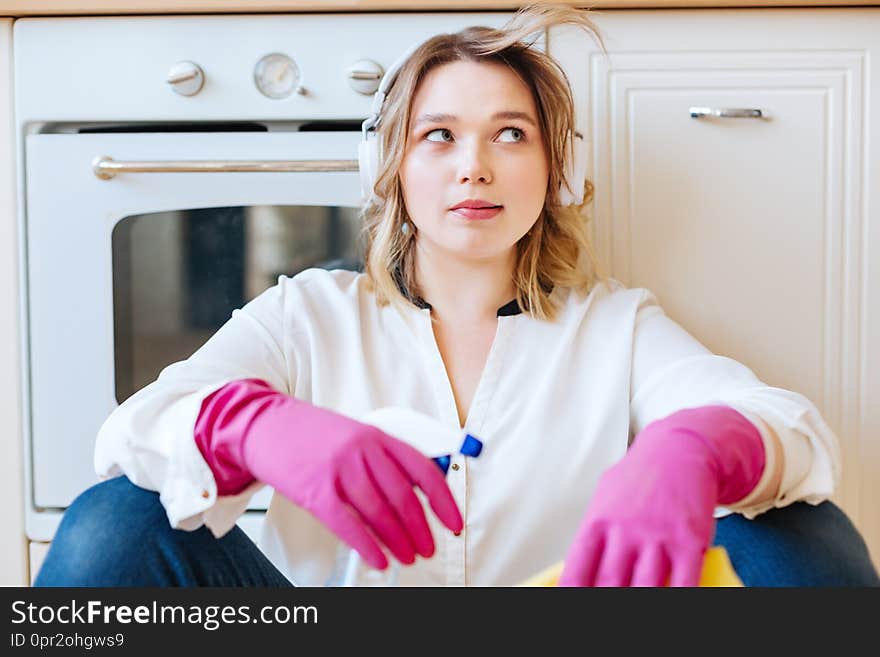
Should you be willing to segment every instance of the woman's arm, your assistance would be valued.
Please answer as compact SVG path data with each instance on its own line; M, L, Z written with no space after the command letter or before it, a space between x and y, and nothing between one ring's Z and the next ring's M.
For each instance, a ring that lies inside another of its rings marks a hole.
M417 554L428 558L434 553L434 542L424 510L413 489L417 485L428 499L438 518L452 531L461 531L463 521L441 471L432 460L411 446L375 427L280 392L262 380L246 379L229 383L206 398L196 424L195 441L213 471L219 495L235 494L255 480L263 481L296 505L307 510L377 569L389 565L381 544L403 563L412 564Z
M795 501L799 492L806 499L829 496L838 475L836 439L810 403L798 394L765 386L746 367L728 358L714 355L663 314L652 295L644 290L634 321L631 399L630 403L632 444L622 460L602 475L567 556L559 585L659 586L664 584L696 586L704 553L710 544L716 506L725 506L748 515Z
M760 433L764 442L767 470L753 493L737 503L726 506L750 518L769 509L804 500L816 504L832 496L838 484L840 475L840 458L837 438L814 405L800 393L766 385L746 366L730 358L714 354L665 314L650 291L643 289L634 324L630 412L631 435L636 435L650 423L682 409L717 404L730 406L748 418Z
M216 482L194 439L194 428L204 399L231 381L246 378L260 378L279 391L290 392L297 378L297 365L292 347L285 342L284 315L285 289L293 280L282 277L277 285L267 290L240 309L200 348L187 359L167 366L156 380L127 399L110 414L98 432L95 451L95 468L101 478L125 474L135 485L159 492L171 526L192 531L205 522L218 537L231 529L253 495L263 485L256 482L236 495L218 498Z

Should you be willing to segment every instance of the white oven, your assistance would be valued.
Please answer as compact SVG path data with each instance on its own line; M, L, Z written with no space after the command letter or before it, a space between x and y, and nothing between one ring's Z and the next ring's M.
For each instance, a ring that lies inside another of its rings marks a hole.
M164 366L187 357L243 304L277 280L308 267L360 268L357 154L360 122L367 116L380 74L411 44L430 35L474 24L501 25L510 13L415 13L409 14L204 16L22 19L15 23L16 124L19 162L22 347L26 470L26 531L31 540L50 541L64 511L76 495L94 483L93 446L98 428L115 406L155 378ZM241 526L254 532L272 492L267 489L255 498Z

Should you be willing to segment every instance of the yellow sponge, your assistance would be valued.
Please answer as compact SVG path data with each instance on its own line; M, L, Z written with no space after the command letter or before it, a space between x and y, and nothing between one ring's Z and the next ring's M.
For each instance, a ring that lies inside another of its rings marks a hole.
M704 587L743 587L742 582L733 569L726 551L722 546L716 546L708 549L705 555L699 586ZM559 562L523 582L518 586L529 587L547 587L556 586L563 569L563 562Z

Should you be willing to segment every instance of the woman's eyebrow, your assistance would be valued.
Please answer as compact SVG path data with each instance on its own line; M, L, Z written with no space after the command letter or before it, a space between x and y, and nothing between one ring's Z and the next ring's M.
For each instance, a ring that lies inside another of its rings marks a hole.
M436 114L427 113L418 117L413 126L417 126L423 123L452 123L458 120L457 116L446 113L434 113ZM491 116L491 120L510 119L517 119L525 121L537 128L537 123L529 113L518 111L500 111Z

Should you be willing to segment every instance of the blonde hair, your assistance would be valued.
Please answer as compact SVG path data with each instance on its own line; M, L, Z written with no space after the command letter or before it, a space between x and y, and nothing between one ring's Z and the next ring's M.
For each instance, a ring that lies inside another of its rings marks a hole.
M417 48L400 69L386 99L377 133L380 157L373 197L362 210L366 278L381 307L390 302L401 307L421 296L415 278L415 248L417 235L411 221L407 231L402 230L407 215L399 173L406 149L412 101L423 78L431 69L455 61L501 63L514 72L530 89L535 102L549 164L549 180L543 210L531 230L519 240L513 278L518 304L534 318L554 321L559 309L549 293L554 286L570 287L586 293L598 282L608 280L597 258L587 232L588 219L583 209L592 199L593 185L587 180L583 202L577 206L560 206L559 189L564 180L565 163L572 154L569 135L574 133L574 105L570 85L561 66L526 40L554 25L569 24L579 26L595 37L604 51L601 36L584 11L565 6L541 4L524 7L501 29L474 26L455 33L436 35Z

